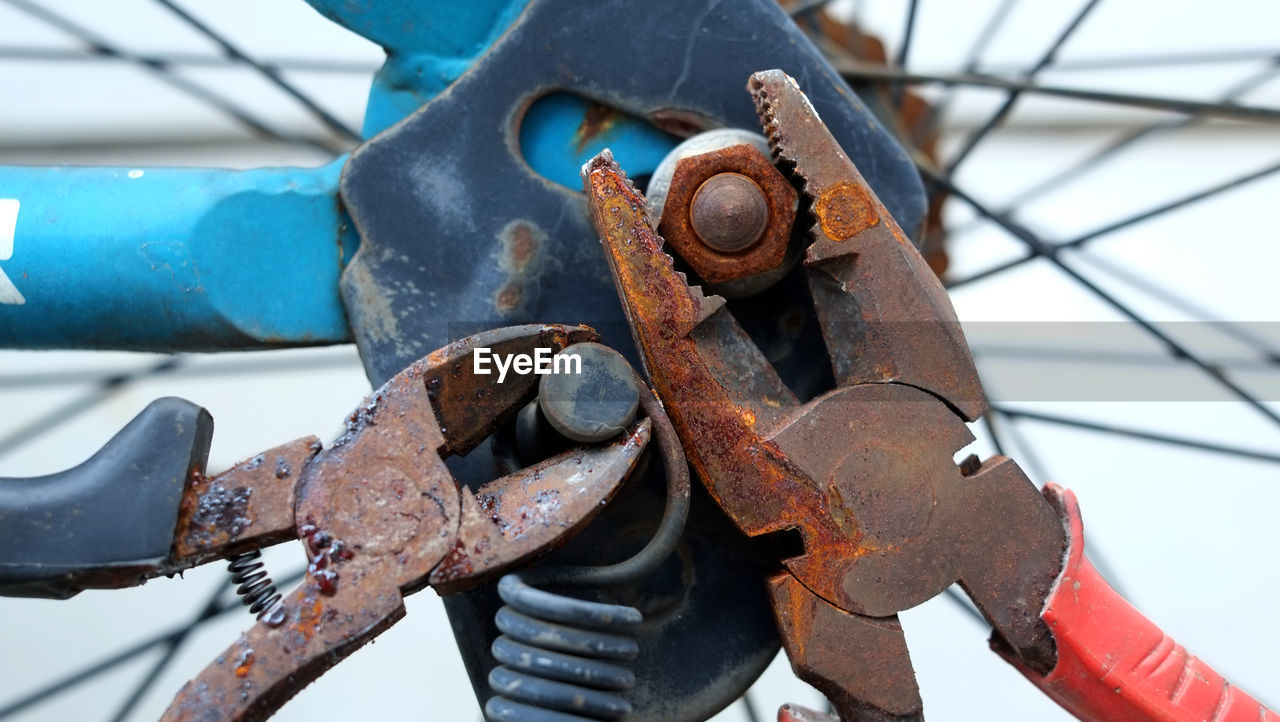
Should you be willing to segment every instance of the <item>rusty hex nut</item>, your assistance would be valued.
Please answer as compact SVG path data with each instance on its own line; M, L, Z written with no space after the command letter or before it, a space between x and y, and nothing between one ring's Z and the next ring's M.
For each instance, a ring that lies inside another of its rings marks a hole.
M796 214L797 192L760 150L750 144L740 144L680 159L675 167L662 213L659 231L671 246L707 284L720 284L777 269L784 261Z

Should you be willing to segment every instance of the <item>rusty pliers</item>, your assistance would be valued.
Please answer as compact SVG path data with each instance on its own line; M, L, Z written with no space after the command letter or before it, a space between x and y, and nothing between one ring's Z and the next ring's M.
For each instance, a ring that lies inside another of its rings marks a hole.
M276 447L213 477L193 472L182 499L171 557L147 574L167 573L295 537L305 544L310 564L301 585L277 603L261 610L260 620L182 689L165 714L166 720L258 719L269 715L308 683L404 616L403 597L430 585L441 594L467 588L554 548L586 524L622 485L648 443L656 423L658 436L675 435L664 421L644 417L609 442L575 448L471 490L459 484L444 464L445 456L467 454L534 396L540 377L519 368L500 380L496 374L483 375L472 355L480 347L497 356L536 355L599 339L593 330L582 326L532 325L487 331L454 343L414 363L377 390L347 420L345 433L326 449L313 436Z
M624 308L654 388L666 404L693 466L716 501L747 536L797 533L804 551L780 560L782 570L768 581L786 650L798 675L826 694L843 719L920 719L922 705L898 615L959 582L994 629L992 646L1067 710L1087 719L1278 719L1255 700L1228 683L1135 611L1105 583L1083 555L1082 525L1073 494L1051 484L1041 494L1012 460L1000 456L954 463L954 454L975 439L966 425L986 412L984 393L962 331L944 289L814 111L794 80L776 69L755 74L748 83L777 166L799 190L812 227L804 267L836 381L835 389L802 404L716 296L706 295L675 270L647 216L645 201L606 152L583 167L584 184Z

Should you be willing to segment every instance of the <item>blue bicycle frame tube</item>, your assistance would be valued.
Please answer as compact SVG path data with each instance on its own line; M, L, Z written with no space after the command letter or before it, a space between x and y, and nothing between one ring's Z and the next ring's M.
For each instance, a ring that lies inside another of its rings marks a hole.
M0 281L0 345L30 348L109 348L159 350L208 350L344 342L350 337L337 288L343 260L353 243L340 237L341 222L335 198L341 160L318 169L229 170L0 167L0 235L0 268L8 282Z
M241 349L347 342L351 338L338 293L338 276L359 242L344 222L337 195L342 158L316 169L279 168L244 171L197 169L0 167L0 347L134 349L159 351ZM322 14L386 48L388 60L373 78L362 132L368 138L398 122L445 89L498 40L530 0L479 0L467 3L415 0L389 3L372 0L306 0ZM607 144L635 175L648 174L677 140L635 117L616 115L607 128L584 144L577 132L593 105L575 96L556 94L534 105L521 125L520 140L526 161L546 178L576 189L580 165Z

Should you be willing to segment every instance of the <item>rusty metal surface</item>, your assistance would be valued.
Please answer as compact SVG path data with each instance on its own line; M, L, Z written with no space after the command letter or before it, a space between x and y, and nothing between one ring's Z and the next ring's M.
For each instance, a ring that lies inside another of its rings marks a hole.
M792 667L799 677L821 691L833 705L841 720L848 722L867 720L922 720L922 704L901 625L896 615L882 618L874 618L850 613L834 606L816 596L789 574L779 574L769 580L775 612Z
M939 162L938 150L941 109L902 84L867 79L859 81L850 80L851 86L859 96L867 100L869 106L885 127L897 137L901 144L937 166ZM878 37L863 32L856 22L844 20L833 15L825 8L818 8L809 15L816 26L816 42L826 56L854 62L884 67L890 64L884 44ZM947 247L948 234L943 212L949 195L944 191L932 189L928 197L928 207L919 236L913 239L930 268L938 277L942 278L949 266Z
M767 71L753 75L750 89L775 158L801 185L816 222L810 230L813 241L806 258L815 309L827 343L838 385L893 381L929 390L957 408L967 420L976 420L986 409L985 397L958 320L943 287L820 119L793 79L780 71Z
M223 558L241 548L265 546L293 539L296 476L321 449L319 439L311 435L276 447L237 464L232 468L213 476L192 474L183 495L174 540L174 564L185 568L215 558Z
M1002 458L956 466L954 454L974 439L965 425L986 408L966 342L940 284L827 131L793 80L777 70L754 75L750 86L779 165L799 189L813 221L806 265L836 377L836 388L803 405L778 392L750 402L759 390L775 388L773 370L761 352L745 340L719 297L708 296L676 272L648 218L644 199L607 154L584 168L584 185L636 343L693 464L711 494L743 532L753 536L794 529L803 543L802 553L780 560L787 573L774 581L775 609L793 663L800 675L821 688L853 719L911 719L920 715L910 664L895 615L960 582L999 634L1029 665L1047 670L1055 658L1054 642L1038 613L1060 568L1065 539L1060 520L1013 461Z
M541 377L533 374L512 374L502 383L494 383L496 377L491 374L476 374L472 360L473 349L487 346L495 355L532 354L537 347L556 353L572 343L600 341L599 335L594 330L584 326L542 325L531 324L499 328L466 337L427 355L423 369L426 388L439 417L446 444L442 451L455 454L465 454L516 414L523 403L533 398ZM362 423L360 409L353 416L353 423Z
M770 221L768 203L763 190L752 180L736 172L725 172L712 176L698 188L689 207L691 226L698 238L714 250L727 253L737 252L749 247L759 241Z
M473 494L463 490L444 464L444 456L466 452L532 396L540 376L513 372L504 380L475 373L470 358L475 347L491 347L497 352L532 354L538 347L558 350L577 340L595 340L596 334L583 326L522 326L477 334L426 356L389 380L348 417L346 432L324 450L312 439L298 440L241 464L223 475L193 482L178 547L194 558L222 552L260 537L274 539L291 529L305 545L310 563L302 584L284 599L281 611L258 622L182 689L164 716L166 720L241 720L267 717L297 691L404 615L403 597L435 581L444 590L460 590L558 546L587 523L615 493L633 469L650 437L650 421L641 421L613 443L574 450L490 482Z
M593 519L612 497L632 469L651 437L651 422L645 418L610 444L574 449L534 465L510 477L504 477L482 486L475 494L463 494L460 523L454 547L430 575L430 584L442 596L488 578L502 568L521 564L550 551Z
M708 284L718 284L771 271L783 264L795 219L796 191L759 150L748 144L741 144L684 158L676 164L662 214L660 231L684 261ZM767 209L767 220L757 239L737 250L724 250L707 243L697 232L693 205L704 186L721 174L735 174L751 181L758 187Z

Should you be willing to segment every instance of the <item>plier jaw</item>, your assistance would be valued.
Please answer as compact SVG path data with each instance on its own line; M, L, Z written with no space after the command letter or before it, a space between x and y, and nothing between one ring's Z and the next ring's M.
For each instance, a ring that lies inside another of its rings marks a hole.
M240 511L249 514L231 529L208 530L226 515L187 514L177 547L190 561L214 559L243 547L247 539L265 542L296 534L308 551L309 567L302 583L178 694L164 719L240 719L267 716L303 686L404 616L403 597L429 585L444 593L466 589L559 546L594 517L628 477L650 439L651 420L639 420L610 442L573 449L470 490L454 480L443 459L468 452L535 395L540 378L536 373L483 374L473 361L475 350L486 347L491 353L533 356L541 349L554 354L576 343L599 340L595 331L581 326L531 325L494 330L463 339L423 358L389 380L349 416L346 433L325 450L312 437L280 447L227 473L192 485L189 510L210 509L214 499L245 498ZM252 484L265 474L276 477L271 494L258 494Z
M826 694L844 720L919 720L924 713L898 614L959 583L993 627L992 646L1060 705L1085 719L1276 719L1275 715L1177 645L1112 591L1083 556L1083 529L1073 495L1052 484L1040 493L1013 461L1003 457L954 463L954 454L974 440L966 425L987 409L967 343L941 285L821 121L793 79L776 70L754 74L749 85L776 163L801 192L801 217L813 221L804 266L834 371L836 387L805 404L795 400L719 298L704 293L675 270L645 212L644 199L607 154L583 166L584 185L638 348L695 468L712 495L742 531L752 536L788 529L799 532L804 551L778 560L782 569L768 580L775 615L796 674ZM807 711L784 708L779 719L818 719Z
M801 216L813 220L804 268L835 373L836 388L804 404L795 398L718 297L706 295L675 270L645 212L645 200L606 153L583 167L584 186L636 341L652 382L681 434L688 455L710 492L744 533L753 536L792 529L803 539L803 553L779 561L784 570L769 585L785 642L800 675L825 688L843 712L871 706L906 719L919 714L920 703L897 614L960 582L1011 649L1033 669L1050 669L1056 650L1034 600L1043 600L1059 572L1066 543L1061 519L1011 461L1001 458L961 471L952 456L974 439L965 424L985 411L985 401L967 345L941 285L814 112L794 81L778 70L754 74L749 85L779 169L801 190ZM874 664L834 653L829 638L873 654Z

